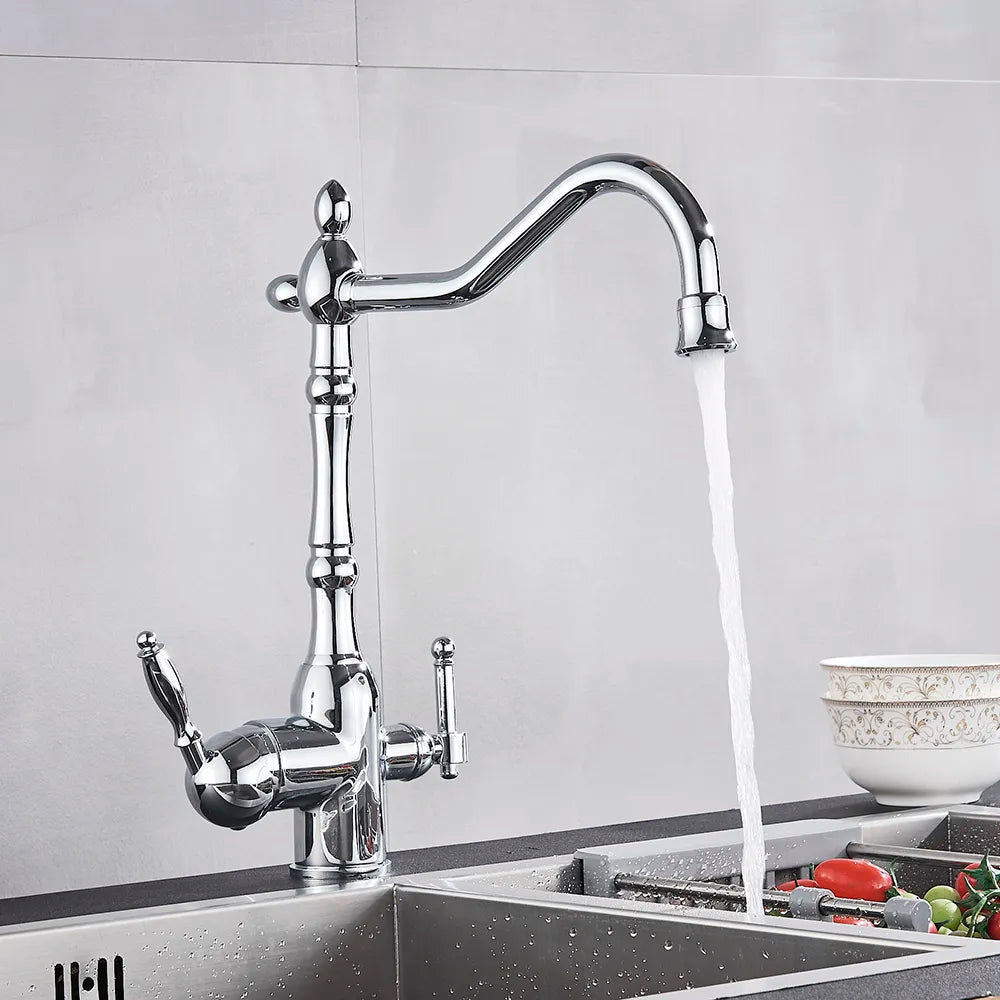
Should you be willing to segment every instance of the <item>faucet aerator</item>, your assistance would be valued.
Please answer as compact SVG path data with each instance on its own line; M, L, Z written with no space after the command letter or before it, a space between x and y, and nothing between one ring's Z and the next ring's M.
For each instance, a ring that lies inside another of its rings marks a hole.
M681 356L687 356L698 351L718 349L728 352L736 349L737 343L731 333L726 296L719 292L689 294L678 300L677 308L679 329L679 336L676 353Z

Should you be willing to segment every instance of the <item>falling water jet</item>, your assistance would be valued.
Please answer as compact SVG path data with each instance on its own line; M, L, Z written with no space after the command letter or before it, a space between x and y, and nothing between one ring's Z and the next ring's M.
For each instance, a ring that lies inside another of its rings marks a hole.
M762 890L765 872L765 858L760 796L754 763L754 730L751 707L751 672L742 606L739 564L735 536L732 478L727 426L725 391L725 351L709 350L691 355L703 425L704 443L709 476L709 497L712 520L712 543L719 574L719 605L729 660L728 681L732 738L736 768L738 797L743 829L742 876L747 895L747 912L753 917L763 917Z

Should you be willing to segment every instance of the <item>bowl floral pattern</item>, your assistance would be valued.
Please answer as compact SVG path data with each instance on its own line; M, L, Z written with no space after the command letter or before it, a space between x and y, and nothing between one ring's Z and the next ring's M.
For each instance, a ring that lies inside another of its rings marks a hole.
M942 656L935 664L906 663L907 657L878 657L823 661L822 665L828 680L828 697L846 701L890 702L988 698L1000 697L1000 657L983 658L978 662L969 657L971 662L950 664ZM925 657L911 657L918 661ZM901 661L897 666L893 661Z
M1000 742L1000 698L928 702L902 702L886 703L852 702L823 698L837 746L862 748L931 747L941 748L981 746Z

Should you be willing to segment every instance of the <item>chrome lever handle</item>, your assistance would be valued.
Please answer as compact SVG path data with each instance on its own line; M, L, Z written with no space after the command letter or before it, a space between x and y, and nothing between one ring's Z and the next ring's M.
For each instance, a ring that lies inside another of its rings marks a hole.
M200 731L195 727L190 717L187 700L183 685L164 646L150 630L139 633L136 639L147 685L153 698L174 729L176 745L180 750L190 772L194 774L207 762L207 756Z
M458 765L467 762L467 734L457 730L453 666L455 646L450 638L442 636L434 640L431 650L435 668L438 733L441 748L440 773L443 778L450 779L458 776Z

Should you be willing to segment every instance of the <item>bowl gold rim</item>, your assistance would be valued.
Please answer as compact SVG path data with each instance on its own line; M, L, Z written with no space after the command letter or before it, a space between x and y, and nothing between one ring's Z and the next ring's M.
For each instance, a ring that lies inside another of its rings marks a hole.
M818 662L823 670L830 671L864 673L899 673L937 671L950 672L957 671L1000 670L1000 654L965 654L969 658L980 658L981 662L973 664L960 664L945 662L924 665L906 664L870 664L866 665L860 664L849 665L841 661L851 659L876 659L888 656L935 656L938 654L866 654L868 655L845 657L829 657Z
M826 705L834 705L867 708L907 707L916 705L924 708L949 706L953 705L968 706L979 704L1000 704L1000 693L995 696L984 696L970 698L934 699L920 699L897 701L853 700L839 699L826 695L821 696L821 701Z

